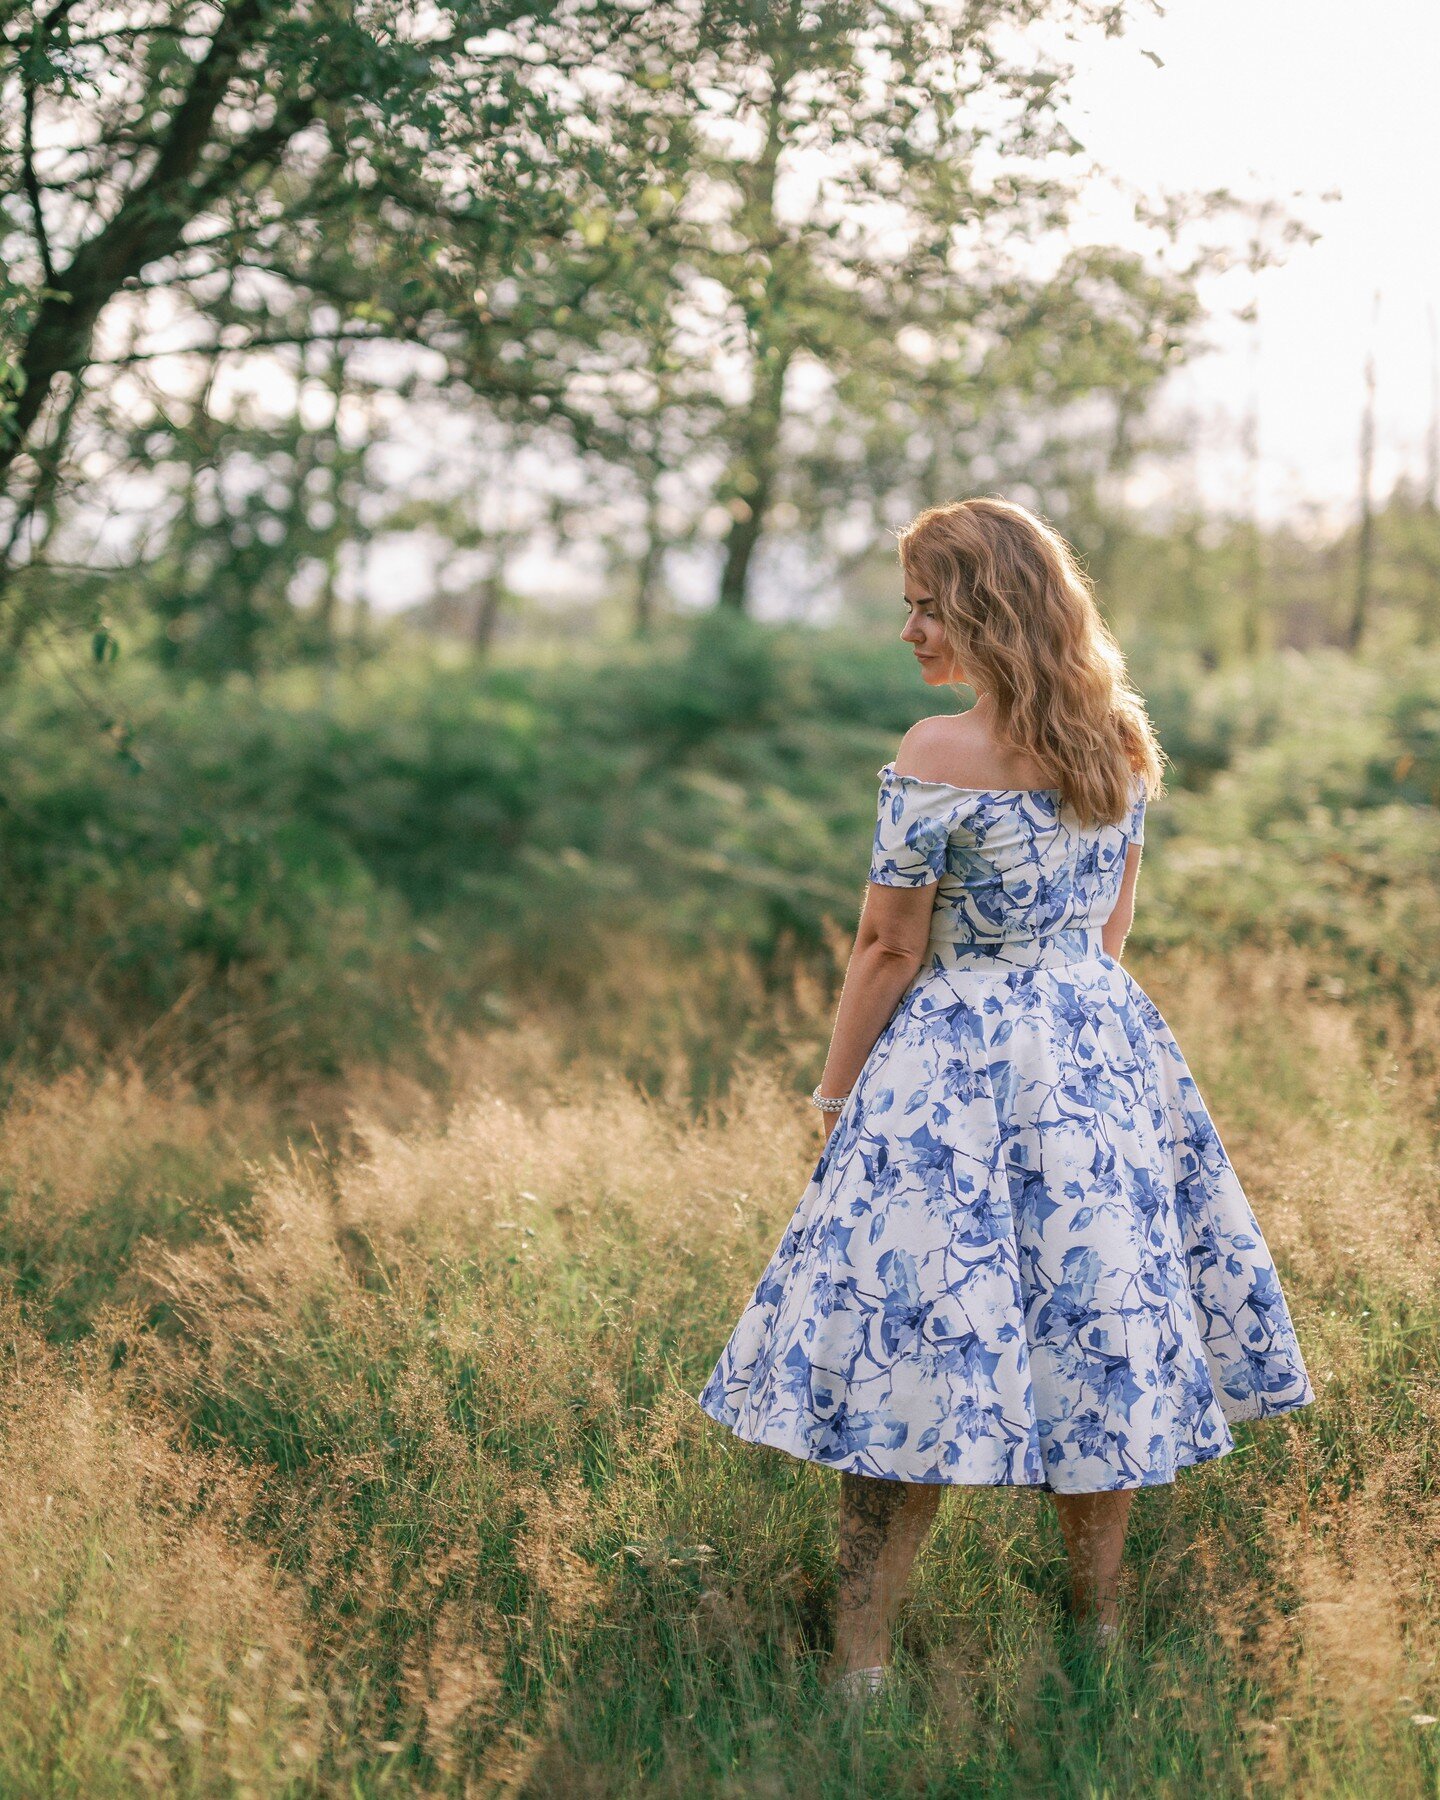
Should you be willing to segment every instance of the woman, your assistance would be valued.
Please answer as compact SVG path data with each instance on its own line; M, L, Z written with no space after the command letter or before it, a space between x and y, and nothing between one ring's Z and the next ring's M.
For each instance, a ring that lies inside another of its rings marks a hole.
M928 686L967 683L978 697L968 713L923 719L883 769L869 886L815 1103L829 1116L827 1141L792 1218L699 1399L705 1411L740 1436L841 1471L840 1568L832 1676L852 1693L880 1686L903 1588L946 1485L1042 1487L1052 1493L1070 1560L1074 1610L1105 1638L1117 1631L1121 1552L1132 1493L1233 1449L1229 1424L1299 1408L1314 1398L1267 1247L1175 1039L1153 1003L1118 962L1133 913L1147 799L1161 792L1160 752L1144 708L1069 546L1022 506L978 498L925 511L899 535L909 642Z

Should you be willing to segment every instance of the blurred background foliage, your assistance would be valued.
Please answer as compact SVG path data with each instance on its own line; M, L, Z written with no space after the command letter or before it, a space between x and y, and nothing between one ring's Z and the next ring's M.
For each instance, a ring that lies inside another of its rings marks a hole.
M985 0L969 7L464 0L424 8L159 4L142 14L79 3L5 12L0 405L1 1054L11 1072L127 1053L202 1081L332 1079L359 1058L424 1067L438 1025L513 1018L546 997L605 995L615 949L698 970L716 944L752 961L766 992L837 977L862 887L876 770L925 703L901 650L893 528L929 501L998 488L1045 510L1080 547L1172 759L1172 800L1154 810L1136 943L1300 941L1337 992L1415 992L1437 972L1433 911L1440 777L1440 524L1433 467L1329 533L1182 505L1138 510L1130 478L1186 456L1155 401L1168 371L1205 348L1207 274L1269 265L1312 234L1282 206L1218 192L1140 204L1127 247L1092 241L1079 226L1096 175L1069 127L1067 41L1125 27L1131 9L1094 0ZM710 998L716 1083L733 1048L776 1032L767 1005L728 981ZM655 1080L665 1052L627 1048L631 1072Z
M610 941L678 971L719 944L741 951L781 986L801 968L833 982L863 893L878 770L917 711L913 677L887 635L770 627L718 613L631 647L478 671L469 658L403 645L330 687L314 669L184 685L136 659L105 670L105 693L133 722L138 755L105 753L89 708L64 681L31 681L9 709L1 903L7 1057L54 1068L136 1047L197 1079L338 1074L355 1059L413 1061L436 1020L508 1019L552 995L581 1011ZM1170 797L1151 808L1136 947L1303 944L1327 993L1423 997L1440 976L1440 649L1355 658L1340 649L1281 650L1213 670L1162 646L1150 671L1142 639L1137 669L1172 764ZM717 1004L714 1074L722 1076L736 1021ZM743 1032L770 1029L763 995ZM655 1072L643 1054L630 1071L643 1080Z

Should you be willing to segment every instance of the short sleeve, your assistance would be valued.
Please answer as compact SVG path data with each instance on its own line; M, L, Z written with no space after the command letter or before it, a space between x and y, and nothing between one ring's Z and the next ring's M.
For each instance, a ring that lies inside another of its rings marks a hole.
M877 885L917 887L939 881L946 871L946 856L949 832L945 816L936 816L933 794L927 802L923 792L928 785L895 774L890 764L881 770L877 821L868 880Z
M1144 783L1141 781L1123 828L1127 838L1132 845L1139 846L1144 843L1144 821L1147 797Z

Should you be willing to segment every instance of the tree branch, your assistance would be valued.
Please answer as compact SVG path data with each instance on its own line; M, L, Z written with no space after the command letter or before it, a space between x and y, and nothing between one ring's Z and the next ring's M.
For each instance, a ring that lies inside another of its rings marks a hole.
M211 139L215 116L244 51L266 31L266 0L236 0L225 12L185 97L175 112L153 168L106 225L76 250L66 270L56 272L53 290L43 299L21 358L19 391L0 451L0 477L18 455L58 373L84 367L97 317L119 288L148 263L175 250L192 211L187 192Z
M34 126L36 102L39 84L33 67L26 66L21 76L23 100L21 157L22 165L22 181L34 219L36 239L47 289L55 286L55 273L39 182L34 159ZM51 30L62 21L75 0L58 0L51 11L38 20L32 39L24 47L24 57L27 64L43 56Z
M22 141L21 147L22 180L33 215L36 240L47 289L55 287L55 274L40 189L34 162L34 125L36 85L27 72L23 79Z
M121 356L90 361L86 366L98 369L126 368L171 357L220 357L245 354L270 348L394 341L384 333L344 329L334 332L297 332L250 338L245 343L229 346L212 343L127 353Z

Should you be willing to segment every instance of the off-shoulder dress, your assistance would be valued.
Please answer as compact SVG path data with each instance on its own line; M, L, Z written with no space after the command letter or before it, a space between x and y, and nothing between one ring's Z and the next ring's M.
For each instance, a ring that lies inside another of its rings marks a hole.
M1116 906L1129 845L1142 843L1146 800L1141 783L1123 824L1084 826L1055 790L967 789L902 775L884 766L869 881L910 887L938 882L928 954L869 1055L785 1230L698 1399L705 1412L739 1436L839 1470L910 1482L1043 1487L1068 1494L1168 1484L1180 1469L1232 1450L1231 1424L1301 1408L1314 1397L1270 1252L1175 1037L1148 995L1102 945L1101 928Z

